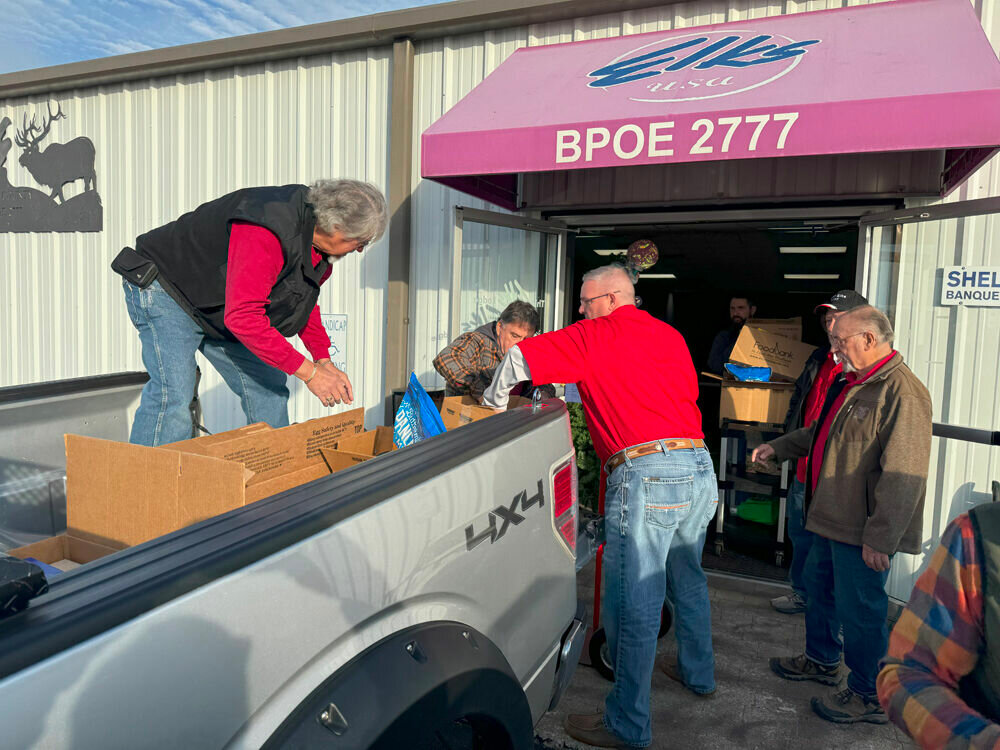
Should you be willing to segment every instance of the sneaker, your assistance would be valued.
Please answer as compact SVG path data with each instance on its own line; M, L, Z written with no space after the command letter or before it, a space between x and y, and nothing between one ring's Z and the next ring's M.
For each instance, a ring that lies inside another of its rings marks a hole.
M806 600L796 592L792 593L775 598L770 601L771 606L777 611L784 614L797 614L806 612Z
M775 674L785 679L795 681L812 681L831 686L838 686L840 679L840 666L826 667L818 664L804 654L794 657L774 657L769 660L770 667Z
M660 663L660 669L666 676L682 685L696 696L703 698L715 698L716 688L706 692L700 692L693 689L684 682L680 674L678 665L673 661L665 660Z
M604 711L590 714L569 714L564 721L564 728L570 737L593 746L605 748L619 748L623 749L632 747L613 734L604 725Z
M865 722L876 724L884 724L888 723L888 718L878 700L865 698L859 695L849 688L833 692L824 698L812 697L811 704L813 709L820 717L829 721L844 724Z

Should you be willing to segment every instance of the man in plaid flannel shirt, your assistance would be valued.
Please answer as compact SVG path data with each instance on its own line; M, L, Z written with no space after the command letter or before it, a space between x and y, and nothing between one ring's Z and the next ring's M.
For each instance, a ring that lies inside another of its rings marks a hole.
M479 402L492 381L495 370L511 346L535 335L540 325L539 313L531 304L519 300L511 303L504 309L498 320L461 335L441 351L434 360L433 365L446 381L446 396L470 396ZM529 382L518 386L518 391L511 394L530 398L537 387L543 398L553 398L556 390L550 385L533 387Z
M887 656L877 682L879 698L890 719L926 749L1000 748L1000 683L1000 590L1000 503L980 506L956 518L947 528L927 570L919 577L909 601L891 634Z

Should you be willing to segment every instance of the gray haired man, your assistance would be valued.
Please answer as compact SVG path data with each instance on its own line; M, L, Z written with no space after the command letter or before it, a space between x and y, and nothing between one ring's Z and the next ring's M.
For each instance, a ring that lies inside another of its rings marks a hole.
M111 265L122 276L128 314L139 333L144 364L150 375L132 426L130 442L153 446L191 438L192 426L188 408L195 386L195 351L201 351L240 399L248 423L263 421L276 428L287 425L288 375L296 375L325 406L354 401L350 378L329 361L330 342L322 324L317 302L321 285L330 277L332 263L353 252L359 252L383 235L388 219L385 197L374 185L352 180L320 180L310 186L292 185L241 189L200 206L173 221L137 237L135 250L126 247ZM312 357L307 359L285 339L298 335Z
M828 696L811 698L813 710L823 718L838 723L885 723L887 719L875 692L880 659L885 655L888 643L886 582L893 554L900 551L915 554L921 550L923 510L930 453L932 422L931 400L927 390L893 349L893 330L885 314L866 304L843 314L834 325L830 338L833 351L843 364L843 374L830 386L821 412L817 420L754 450L753 460L808 457L805 505L806 529L814 534L804 570L807 595L805 652L797 656L770 659L771 669L782 678L838 686L842 653L850 673L843 689L837 688Z

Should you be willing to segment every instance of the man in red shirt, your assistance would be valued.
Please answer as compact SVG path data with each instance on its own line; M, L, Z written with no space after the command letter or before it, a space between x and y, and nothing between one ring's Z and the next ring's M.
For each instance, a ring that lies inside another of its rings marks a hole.
M785 614L796 614L804 612L806 607L806 593L803 573L813 534L805 530L804 513L805 486L807 459L802 457L797 463L795 477L788 491L788 534L793 551L789 574L793 592L770 600L773 608ZM785 434L809 425L819 417L829 386L841 372L841 365L835 359L830 346L818 348L809 358L796 382L784 425ZM845 312L867 304L867 300L855 290L841 290L832 296L830 300L817 306L815 310L828 337L832 334L834 324Z
M149 374L132 427L130 442L154 447L192 437L192 424L189 409L195 386L195 351L201 351L240 399L248 423L263 421L274 427L287 426L288 375L295 375L327 406L354 401L350 379L329 360L330 341L322 325L317 299L321 285L329 278L333 262L374 242L384 233L387 222L386 199L375 186L351 180L320 180L311 186L293 185L241 189L204 204L174 221L137 237L135 250L126 247L111 266L122 275L128 313L140 336L143 362ZM312 357L303 356L285 339L297 334Z
M660 616L665 595L674 603L679 664L667 671L698 695L709 695L715 691L714 667L707 582L700 563L706 528L717 507L717 485L712 462L703 440L696 373L685 340L675 329L636 308L634 286L623 266L611 265L586 273L581 290L580 312L587 318L564 329L525 340L509 349L483 399L484 406L504 408L512 385L525 380L577 384L596 452L607 472L603 618L616 680L602 713L567 716L566 729L573 738L601 747L646 747L652 740L649 701Z

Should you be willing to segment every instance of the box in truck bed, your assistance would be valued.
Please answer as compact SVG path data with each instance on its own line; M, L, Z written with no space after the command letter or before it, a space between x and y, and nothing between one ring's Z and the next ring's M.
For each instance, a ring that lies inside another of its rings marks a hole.
M34 557L47 563L63 559L83 563L122 548L127 548L330 474L332 469L325 463L320 450L363 431L363 409L358 409L277 429L261 424L153 448L74 435L65 436L67 464L67 533L9 552L19 557ZM54 557L61 550L66 554Z

